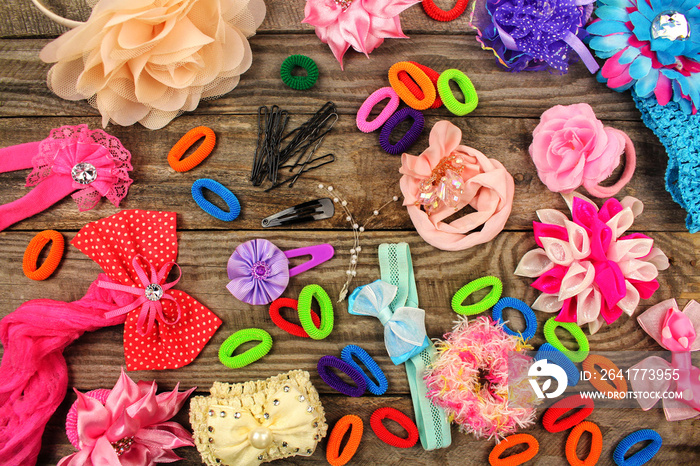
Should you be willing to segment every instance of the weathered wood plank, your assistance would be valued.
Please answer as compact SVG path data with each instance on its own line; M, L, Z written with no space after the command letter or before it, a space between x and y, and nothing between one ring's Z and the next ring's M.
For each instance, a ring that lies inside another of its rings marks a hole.
M256 116L182 116L160 131L153 132L140 127L110 127L109 131L120 139L133 154L134 182L121 207L173 211L179 213L179 224L181 229L261 229L261 219L290 206L329 194L316 188L319 183L335 184L348 199L359 221L400 191L398 186L400 157L387 155L379 147L377 134L363 134L355 126L354 117L343 114L319 150L319 154L333 152L338 159L335 163L304 175L293 189L282 187L268 195L259 187L253 187L248 180L255 150L257 130ZM567 209L561 197L548 191L538 178L527 150L537 119L451 118L463 131L463 142L503 162L515 179L516 186L513 212L505 228L511 230L530 230L535 216L534 210L545 207ZM636 221L634 228L643 231L675 230L684 231L685 214L664 189L663 168L667 160L663 148L653 134L639 122L616 122L612 125L627 132L637 146L638 166L634 179L617 197L636 196L645 202L645 211ZM218 143L214 153L197 168L187 173L175 173L166 162L168 150L186 131L197 125L208 125L217 132ZM241 217L230 224L216 220L197 207L190 194L191 183L202 177L216 179L230 188L238 197L243 207ZM66 198L53 207L12 227L20 230L49 228L77 230L87 223L116 212L116 208L104 200L92 211L78 212L72 199ZM99 127L98 118L36 118L0 119L0 147L45 138L52 127L64 124L89 123L92 128ZM0 204L11 202L28 191L24 186L27 171L0 174ZM381 229L413 229L405 209L397 205L386 208L378 224ZM345 215L337 211L335 219L298 225L297 229L346 229ZM417 155L427 146L429 130L440 117L427 117L424 133L411 151ZM295 116L290 124L290 128L300 125L307 117ZM324 102L319 100L314 104L319 106Z
M294 366L314 373L314 382L322 393L330 391L315 374L315 364L323 354L338 354L345 345L357 342L375 356L391 382L389 393L407 393L408 389L403 368L391 365L384 348L382 326L370 319L348 315L346 302L335 306L335 329L329 338L321 341L303 340L286 334L271 323L265 306L250 306L235 300L224 287L228 282L225 266L229 256L239 242L257 237L259 233L244 231L211 233L198 231L179 233L180 250L178 262L184 271L178 288L188 292L222 318L224 323L195 362L177 371L176 378L188 385L206 386L217 380L242 381L261 376L270 376ZM512 272L521 256L535 245L530 233L503 233L492 242L478 248L458 253L439 252L411 233L367 233L353 288L379 278L377 247L379 243L405 241L410 244L421 306L427 310L426 324L429 337L439 337L452 328L456 315L450 310L450 300L454 292L467 282L484 275L494 274L504 279L504 295L518 297L531 304L538 292L529 286L532 280L513 276ZM98 266L71 246L56 274L46 282L33 282L22 275L20 268L23 252L32 234L27 232L5 232L0 237L5 250L0 260L0 318L30 298L48 298L69 301L80 299L99 272ZM94 389L105 379L117 379L123 360L120 325L84 335L66 351L71 383L81 389ZM700 249L700 238L685 233L654 233L656 244L669 254L673 266L659 275L660 289L652 299L641 304L640 310L669 297L679 298L682 306L687 299L700 299L700 279L696 265ZM305 284L319 283L335 298L344 282L351 244L351 234L317 232L305 232L303 239L295 232L279 232L265 236L284 250L327 241L336 247L336 256L330 261L291 280L285 296L296 297ZM219 345L236 330L250 327L264 328L272 334L275 346L261 362L232 372L219 363L217 355ZM659 350L658 345L642 331L635 320L623 316L613 325L602 329L590 339L593 350ZM168 371L141 372L141 377L155 378L165 388L175 385L175 374ZM540 330L533 341L535 348L545 341ZM540 325L550 316L537 312ZM513 322L523 323L519 315L513 312Z
M348 52L343 72L327 47L313 34L257 35L251 41L254 59L252 67L242 78L238 87L224 97L199 104L196 114L255 113L260 105L278 104L294 112L313 112L317 102L335 101L341 112L354 114L367 96L376 89L388 85L387 72L391 65L400 60L414 60L440 71L455 67L468 74L479 94L479 107L465 119L487 116L536 117L552 105L587 102L594 106L599 118L615 120L639 120L639 115L629 95L615 92L600 84L580 63L573 66L569 74L562 76L545 72L529 73L507 73L498 68L491 53L482 50L473 37L461 35L418 35L408 40L387 41L367 58L358 53ZM22 40L0 40L0 116L85 116L98 114L85 101L67 102L53 95L45 85L48 66L39 60L38 53L48 41L44 39ZM279 77L279 67L286 56L302 52L316 61L321 76L312 90L301 92L287 88ZM426 114L454 118L445 108L426 112Z

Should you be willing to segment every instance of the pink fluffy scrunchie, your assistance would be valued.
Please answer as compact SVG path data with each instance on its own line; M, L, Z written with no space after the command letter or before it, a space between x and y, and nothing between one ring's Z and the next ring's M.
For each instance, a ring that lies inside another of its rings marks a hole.
M541 181L553 192L570 193L582 185L593 195L600 198L614 196L631 178L635 170L636 160L634 145L628 136L622 131L609 127L605 127L588 104L582 103L566 106L557 105L547 110L541 115L540 122L533 132L533 141L528 150L535 164ZM625 168L619 181L610 187L602 187L598 184L606 179L620 163L620 157L623 151L626 155Z
M438 121L430 132L429 147L419 157L404 153L402 159L400 186L409 215L417 231L426 242L439 249L451 251L463 250L489 241L501 232L511 212L514 192L514 179L499 161L487 157L479 151L460 144L462 133L460 129L448 121ZM448 223L442 221L468 205L476 210Z

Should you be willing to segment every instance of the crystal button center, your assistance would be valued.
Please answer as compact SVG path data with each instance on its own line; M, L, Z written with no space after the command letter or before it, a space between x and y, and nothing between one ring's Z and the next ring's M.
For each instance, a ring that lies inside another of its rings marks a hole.
M651 35L653 39L666 39L672 41L688 39L690 32L690 28L687 18L681 13L672 11L659 14L653 21L651 27Z
M159 285L154 283L149 285L145 289L145 297L150 301L157 301L161 299L164 293L163 288Z
M73 167L71 171L71 175L74 181L80 184L86 185L91 183L96 180L98 175L97 170L95 166L86 162L82 162L77 164Z

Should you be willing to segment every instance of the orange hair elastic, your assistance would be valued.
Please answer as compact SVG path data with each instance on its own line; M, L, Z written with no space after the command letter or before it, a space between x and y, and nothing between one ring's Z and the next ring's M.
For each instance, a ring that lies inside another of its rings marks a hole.
M30 242L25 251L23 259L23 272L30 279L39 281L47 279L57 268L62 258L64 250L64 238L58 231L52 230L46 230L37 234ZM41 267L37 268L37 263L40 253L49 241L52 241L52 245L47 257Z
M489 462L491 466L515 466L520 465L530 460L536 456L539 450L539 444L535 437L529 434L522 433L512 435L504 439L493 448L489 456ZM523 452L503 458L499 456L506 450L512 447L524 443L529 447Z
M628 390L628 385L620 369L609 359L600 355L590 354L582 363L583 370L591 374L590 383L600 392L605 394L607 398L618 399L622 398ZM606 372L606 377L595 369L596 365Z
M567 438L565 450L567 460L571 466L594 466L599 459L602 452L603 440L600 428L595 424L589 421L583 421L574 427ZM590 432L592 436L590 450L585 460L580 460L577 455L576 451L581 435L586 431Z
M201 163L212 151L216 142L216 137L213 130L204 126L199 126L188 131L171 149L168 155L168 163L176 172L185 172L191 170ZM204 136L204 140L194 153L183 160L181 160L186 151L196 143L196 142Z
M331 466L342 466L349 462L355 454L359 446L363 432L363 422L361 418L355 415L345 415L336 423L330 435L327 446L326 453L326 459ZM349 428L351 429L349 438L341 455L340 450L341 442L346 433Z
M435 101L437 93L435 86L428 75L420 68L415 64L404 61L393 64L389 71L388 75L391 86L400 98L409 106L417 110L424 110L430 108ZM418 85L424 96L422 99L418 99L404 83L400 79L398 74L402 71L406 72Z

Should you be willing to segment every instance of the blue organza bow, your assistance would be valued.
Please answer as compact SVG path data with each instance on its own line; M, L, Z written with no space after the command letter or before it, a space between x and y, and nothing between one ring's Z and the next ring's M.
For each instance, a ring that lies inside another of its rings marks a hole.
M398 292L396 286L381 280L376 280L375 282L356 288L349 297L349 313L355 315L376 316L385 327L384 335L386 349L394 364L398 365L419 353L429 345L425 327L425 311L421 309L412 307L401 307L392 312L389 306Z

